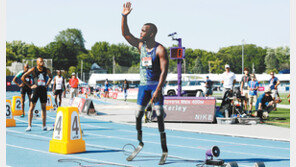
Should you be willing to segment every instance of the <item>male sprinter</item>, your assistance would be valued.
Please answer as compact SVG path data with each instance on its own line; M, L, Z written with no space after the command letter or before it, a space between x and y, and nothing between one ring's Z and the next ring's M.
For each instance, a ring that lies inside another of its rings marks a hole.
M33 89L33 95L29 111L28 121L28 126L26 130L27 131L31 131L31 126L33 114L33 111L38 100L39 97L40 99L42 111L42 117L43 125L42 130L45 131L47 130L46 123L46 112L47 92L47 88L50 83L52 79L52 76L50 70L45 67L43 59L40 56L37 60L37 66L32 68L23 75L21 79L26 85L32 89ZM34 85L30 86L30 85L25 79L25 78L32 73L34 81ZM47 82L45 81L47 74L49 78Z
M140 53L140 83L137 101L139 108L136 114L136 127L138 134L139 145L132 155L127 158L128 161L130 161L139 153L143 146L142 135L142 119L144 112L145 107L146 107L150 100L154 103L158 121L158 126L161 138L161 145L163 153L160 161L158 165L163 165L166 160L168 152L166 141L166 137L164 123L164 112L163 105L164 99L162 93L162 88L164 85L167 76L168 68L168 59L167 55L166 50L162 45L155 41L155 37L157 32L157 27L151 23L145 23L141 30L140 39L136 38L130 32L127 23L127 17L132 10L130 1L123 5L122 18L121 26L122 30L122 34L124 37L130 44L138 49Z
M19 84L16 82L16 78L22 79L20 78L27 72L29 68L28 64L25 64L24 66L24 70L20 71L13 79L13 82L15 82L17 86L21 88L21 102L23 115L22 113L21 117L24 117L25 115L24 109L25 107L25 97L27 93L29 100L29 104L30 106L32 91L31 87L30 89L32 82L32 77L33 76L29 75L24 79L28 82L29 82L30 86L25 85L23 81L21 84Z
M63 77L62 75L61 77L61 71L59 70L57 70L57 75L58 76L54 77L54 83L53 88L55 99L55 103L57 107L61 106L62 100L62 95L63 91L67 90L66 89L65 86L65 81ZM59 104L57 101L58 97L59 99Z

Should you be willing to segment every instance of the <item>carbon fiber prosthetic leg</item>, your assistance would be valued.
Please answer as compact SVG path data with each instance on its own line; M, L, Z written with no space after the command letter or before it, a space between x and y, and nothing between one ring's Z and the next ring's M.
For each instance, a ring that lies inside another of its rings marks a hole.
M165 164L166 158L167 160L168 152L166 140L166 136L164 124L164 111L162 106L155 106L156 114L157 114L158 128L160 133L160 137L162 150L162 156L159 162L159 165L161 165Z

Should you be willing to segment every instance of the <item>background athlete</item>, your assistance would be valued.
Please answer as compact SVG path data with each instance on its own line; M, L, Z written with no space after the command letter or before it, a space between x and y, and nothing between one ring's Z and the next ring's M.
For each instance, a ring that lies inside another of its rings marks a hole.
M21 88L20 93L21 91L21 97L22 113L24 113L20 116L23 117L25 116L24 107L25 109L25 99L26 93L29 99L29 105L31 101L32 89L30 87L32 83L32 77L33 76L29 75L25 78L25 80L30 83L29 84L30 86L25 85L25 84L22 80L21 82L23 83L19 84L16 82L16 78L19 78L21 81L21 77L27 72L29 68L28 64L25 64L24 66L24 70L20 71L13 79L12 81L16 83L17 86Z
M63 77L62 75L61 77L61 71L59 70L57 70L57 76L54 77L54 81L53 90L55 98L55 103L57 107L61 106L62 100L62 95L63 91L65 91L66 90L65 85L65 81ZM59 97L59 103L57 102L58 100Z
M42 111L42 119L43 123L42 130L46 131L47 130L46 123L46 112L47 92L47 88L50 83L52 79L52 76L50 70L44 66L44 62L42 58L39 57L37 60L37 66L32 68L23 75L21 79L24 83L34 91L29 111L28 121L28 127L25 131L31 131L31 126L33 114L33 111L38 100L40 98L41 105ZM30 85L25 79L25 78L30 75L32 74L34 81L34 83L31 87ZM46 84L46 76L50 77L49 78Z
M150 100L154 103L158 121L158 126L161 138L161 143L163 155L159 163L160 165L164 164L166 159L168 150L167 150L165 129L164 124L164 114L163 105L164 99L162 93L162 89L164 85L167 75L168 69L168 58L166 50L162 45L155 41L155 37L157 33L157 27L151 23L145 23L141 30L140 38L135 38L130 32L127 23L127 17L130 13L132 9L130 1L123 5L122 18L121 29L122 27L122 34L124 37L130 44L138 49L140 53L140 83L137 101L139 108L136 114L136 127L138 134L139 145L143 146L142 137L142 119L144 112L145 107L146 107ZM127 160L132 160L132 158L128 158Z

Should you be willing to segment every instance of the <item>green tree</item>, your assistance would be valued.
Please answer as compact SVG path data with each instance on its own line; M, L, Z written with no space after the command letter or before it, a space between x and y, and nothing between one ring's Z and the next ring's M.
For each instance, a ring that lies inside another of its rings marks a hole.
M278 60L279 66L278 70L289 69L290 69L290 48L286 46L287 47L278 47L275 49L274 49L277 60Z
M235 73L241 73L242 71L242 48L241 44L236 46L231 46L222 48L217 52L216 57L217 58L222 61L222 65L229 64L231 68L231 70ZM262 48L252 44L246 44L248 45L244 45L244 67L246 67L251 68L253 63L254 63L256 72L261 73L265 71L264 58L265 60L266 50Z
M217 59L214 61L210 61L210 71L211 73L215 73L219 74L223 73L224 69L223 67L224 67L222 63L224 61Z
M72 73L76 73L76 67L75 66L71 66L70 68L69 66L68 75L69 76L71 76Z
M109 50L110 46L108 42L96 42L91 48L91 52L94 57L95 61L99 64L98 65L105 69L110 73L112 73L113 57L109 52Z
M77 66L77 58L78 52L69 45L66 44L62 42L52 42L45 46L45 50L48 55L46 58L51 58L53 61L53 67L56 71L58 69L61 70L68 70L70 66Z
M192 70L193 73L197 74L201 74L202 72L202 64L199 57L198 56L195 60L195 64Z
M75 47L75 49L79 50L80 51L85 51L85 47L84 43L85 41L82 34L81 30L73 28L68 28L68 29L58 32L60 33L56 36L55 37L55 41L57 42L61 42L68 45Z
M78 61L77 70L79 74L81 70L81 63L83 60L83 71L84 73L88 73L90 70L93 63L95 63L95 61L94 56L90 53L82 53L78 55L77 58Z
M267 53L265 54L267 54L265 58L266 69L266 73L267 72L271 70L278 69L278 64L279 62L276 56L275 49L273 49L269 48L268 50L267 48Z
M140 63L136 64L135 64L131 66L128 70L128 73L139 73L140 71Z

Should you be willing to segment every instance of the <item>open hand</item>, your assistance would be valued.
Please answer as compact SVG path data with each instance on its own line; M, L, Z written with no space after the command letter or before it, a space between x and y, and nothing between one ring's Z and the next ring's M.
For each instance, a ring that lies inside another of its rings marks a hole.
M122 13L123 15L127 15L132 11L131 4L132 3L128 2L123 5L123 9Z
M37 85L33 85L32 84L31 89L33 89L37 88Z

